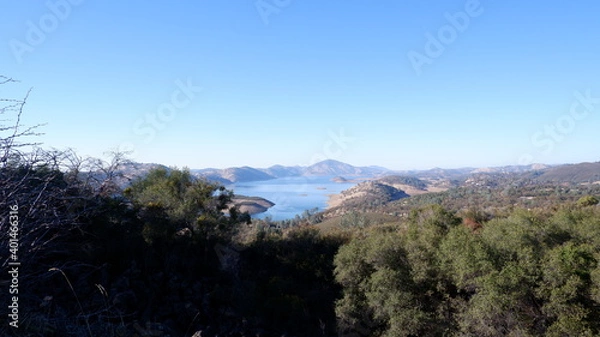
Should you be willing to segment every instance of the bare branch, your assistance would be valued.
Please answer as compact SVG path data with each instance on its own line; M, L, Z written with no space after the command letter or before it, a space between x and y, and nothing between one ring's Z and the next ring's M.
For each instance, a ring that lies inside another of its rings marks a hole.
M5 76L4 75L0 75L0 85L12 82L20 82L18 81L13 79Z

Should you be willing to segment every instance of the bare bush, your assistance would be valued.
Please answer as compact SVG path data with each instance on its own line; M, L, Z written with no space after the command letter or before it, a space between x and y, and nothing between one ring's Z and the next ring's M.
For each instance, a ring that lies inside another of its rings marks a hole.
M109 163L98 159L82 158L71 150L45 150L38 147L39 143L30 140L41 133L36 131L41 125L23 126L21 120L31 89L21 99L0 98L0 247L0 264L5 271L12 257L7 248L9 244L9 211L18 207L18 260L23 267L19 269L19 288L28 290L19 293L19 302L36 307L44 302L43 285L57 282L55 273L49 272L50 268L58 268L68 274L79 275L93 271L99 266L86 265L74 252L82 251L81 239L87 234L90 220L106 211L107 199L118 194L122 167L127 161L122 153L115 153ZM10 85L17 82L13 79L0 75L0 85ZM0 288L7 289L10 281L3 277L0 281ZM7 291L0 293L0 301L7 304Z

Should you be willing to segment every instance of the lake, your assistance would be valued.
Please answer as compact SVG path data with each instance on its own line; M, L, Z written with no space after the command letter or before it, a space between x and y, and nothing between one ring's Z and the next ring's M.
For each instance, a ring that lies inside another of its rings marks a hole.
M316 207L323 211L327 207L328 195L333 194L337 194L356 185L356 182L337 183L330 180L336 176L303 176L301 177L289 177L263 181L246 182L233 184L226 186L229 189L233 190L235 194L249 196L258 196L271 201L276 204L266 212L257 214L252 217L257 218L262 218L269 216L274 220L282 220L289 219L301 214L304 210L311 209Z

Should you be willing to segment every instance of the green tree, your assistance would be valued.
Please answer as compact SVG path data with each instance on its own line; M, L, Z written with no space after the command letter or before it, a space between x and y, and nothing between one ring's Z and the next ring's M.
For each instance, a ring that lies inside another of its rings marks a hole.
M412 210L409 216L409 223L408 230L405 236L405 245L412 268L412 272L416 282L428 282L433 283L437 282L438 272L438 262L436 252L440 244L449 231L457 226L461 223L461 219L455 216L453 212L448 211L439 205L430 205L418 209Z
M440 304L431 283L421 273L434 263L425 261L426 267L415 265L431 257L427 253L421 258L416 257L418 248L414 246L409 247L412 251L407 250L405 233L392 231L384 226L383 230L370 232L368 236L355 239L340 249L335 259L335 270L336 280L343 286L343 297L336 302L336 311L338 318L338 328L342 334L357 334L361 336L423 336L441 334L448 330L448 326L437 319L437 312Z
M591 310L594 306L588 297L591 281L591 275L598 262L594 257L594 248L588 245L580 245L569 242L550 250L543 260L543 278L542 283L538 290L539 296L546 300L543 309L545 314L553 321L548 330L548 336L562 336L566 335L593 336L590 323L596 324L598 310Z
M589 195L581 197L577 202L577 205L584 207L597 205L600 202L596 197Z
M134 205L140 209L140 213L145 222L144 231L144 237L149 243L159 238L170 240L176 234L188 228L196 239L229 239L235 233L238 223L245 218L231 204L233 192L226 190L223 186L193 177L188 169L169 169L161 167L152 170L145 176L137 179L129 187L124 190L124 195L132 201ZM225 210L229 210L229 216L225 216Z

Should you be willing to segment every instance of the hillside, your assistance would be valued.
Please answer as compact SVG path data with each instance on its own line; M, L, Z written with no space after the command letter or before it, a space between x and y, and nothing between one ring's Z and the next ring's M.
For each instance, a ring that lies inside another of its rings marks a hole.
M410 210L430 204L438 204L455 211L463 211L473 208L485 209L491 212L501 212L515 207L542 208L566 202L574 202L587 195L600 196L600 163L581 163L569 165L551 166L539 165L502 167L493 169L477 169L468 174L461 170L456 171L439 169L429 170L417 176L399 175L386 176L371 181L374 185L360 184L337 195L331 197L329 209L324 212L324 219L332 219L350 212L359 211L401 216L408 214ZM397 199L381 197L374 198L380 185L389 186L406 193L408 197ZM374 191L369 194L367 186L374 187Z
M221 175L223 178L235 183L236 182L242 182L257 181L274 179L274 177L268 174L257 169L245 166L246 167L234 168L229 168L221 171Z
M400 199L410 197L405 192L392 186L375 181L366 181L346 190L339 194L330 196L329 205L329 214L343 213L348 210L363 205L377 206L386 204L386 203Z
M304 167L296 166L291 166L275 165L265 169L258 169L261 171L271 176L278 178L299 176L303 174Z
M263 170L246 166L242 167L237 167L222 169L197 169L191 170L194 174L200 177L203 177L211 181L217 182L225 185L229 185L238 182L263 181L277 178L278 176L269 174Z
M376 167L356 167L348 164L333 160L326 160L307 167L303 170L303 175L319 175L323 176L330 175L359 175L372 176L380 174L386 171L385 169Z
M415 177L394 175L391 175L378 179L379 183L380 182L388 184L398 184L410 186L417 189L424 190L429 186L423 181Z
M387 169L379 167L359 167L333 160L326 160L306 167L298 166L291 166L275 165L268 168L257 168L247 167L220 169L196 169L192 170L193 173L206 178L226 185L238 182L260 181L286 177L313 176L339 176L343 175L356 176L374 177L388 171Z
M542 170L531 173L532 178L538 181L569 182L580 183L589 183L600 182L600 162L593 163L584 163L563 165Z
M436 168L425 170L412 170L394 171L378 166L372 166L360 167L329 159L307 166L294 166L274 165L268 168L236 167L221 169L210 168L202 169L192 169L191 172L197 176L226 185L241 182L260 181L286 177L313 176L330 176L359 177L375 179L382 178L386 176L397 176L406 181L418 179L428 187L414 186L409 183L392 182L389 177L384 183L392 185L399 185L412 186L418 190L439 191L459 185L474 175L484 174L521 175L521 179L536 179L542 181L568 181L589 182L600 181L600 163L586 163L569 165L551 166L540 164L477 168L460 168L454 169ZM142 164L136 163L137 167L130 170L129 175L141 174L157 164Z

